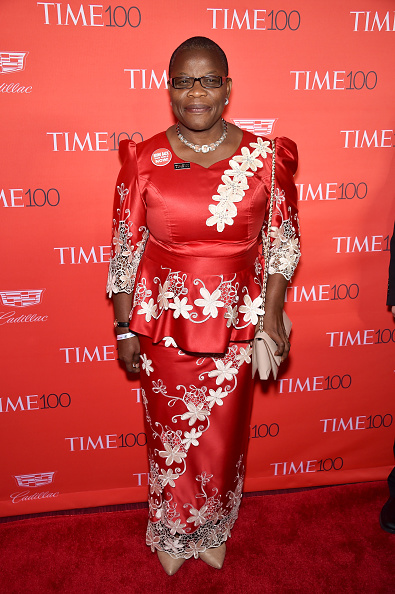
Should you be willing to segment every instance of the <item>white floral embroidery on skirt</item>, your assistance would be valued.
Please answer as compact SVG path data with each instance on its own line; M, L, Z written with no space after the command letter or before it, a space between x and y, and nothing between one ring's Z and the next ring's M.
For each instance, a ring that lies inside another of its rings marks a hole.
M151 548L165 551L175 558L190 558L211 547L217 547L227 540L236 521L241 500L244 475L244 459L248 441L249 421L252 400L251 359L251 346L247 343L232 343L223 357L205 355L193 357L174 346L174 340L168 337L158 345L152 345L150 339L141 336L142 383L142 398L146 413L145 421L149 458L149 519L147 531L147 543Z

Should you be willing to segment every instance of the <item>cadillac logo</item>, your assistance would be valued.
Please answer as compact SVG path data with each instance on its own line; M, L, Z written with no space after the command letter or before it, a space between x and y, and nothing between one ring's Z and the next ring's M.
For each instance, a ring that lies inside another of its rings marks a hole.
M262 135L266 136L271 134L273 130L277 118L272 119L255 119L257 120L249 119L233 119L234 124L242 129L247 131L256 135Z
M41 473L22 475L15 475L14 477L18 485L22 487L40 487L44 485L51 484L53 481L53 477L56 472L48 472L46 473Z
M28 52L0 52L0 74L5 74L23 71L25 68L25 63Z
M4 306L15 307L26 307L40 304L42 299L42 295L45 289L40 290L8 291L0 291L0 299Z

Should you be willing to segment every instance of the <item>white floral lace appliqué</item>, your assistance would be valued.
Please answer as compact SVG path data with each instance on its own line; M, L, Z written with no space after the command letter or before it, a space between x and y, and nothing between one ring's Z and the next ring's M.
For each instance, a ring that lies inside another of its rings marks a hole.
M207 226L217 226L217 231L221 232L225 229L225 225L233 225L233 220L237 215L237 208L235 203L240 202L249 188L248 183L248 177L252 177L254 172L259 168L263 167L263 163L258 157L266 158L268 153L272 153L270 146L270 141L264 141L259 136L256 143L250 143L250 147L254 149L251 153L247 147L242 147L241 154L228 161L231 169L226 170L221 178L223 183L218 186L217 190L218 194L212 197L218 204L210 204L208 208L212 216L205 221Z

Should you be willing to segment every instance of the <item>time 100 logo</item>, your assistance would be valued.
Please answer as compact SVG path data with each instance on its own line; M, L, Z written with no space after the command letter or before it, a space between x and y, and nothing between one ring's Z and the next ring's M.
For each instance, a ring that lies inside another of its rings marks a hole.
M118 5L114 7L110 5L104 10L104 6L100 4L90 4L88 5L80 4L79 8L73 8L67 3L37 2L37 6L43 6L44 10L44 25L60 25L67 26L72 25L77 26L104 27L118 27L122 28L126 26L133 28L139 27L141 23L141 10L136 6L132 6L128 8ZM107 18L103 15L108 14Z
M55 207L59 205L60 201L60 193L58 189L54 188L50 188L46 190L42 188L28 189L25 193L22 188L14 188L4 189L4 188L0 190L0 205L6 208L11 207L11 208L26 207L41 207L48 206Z

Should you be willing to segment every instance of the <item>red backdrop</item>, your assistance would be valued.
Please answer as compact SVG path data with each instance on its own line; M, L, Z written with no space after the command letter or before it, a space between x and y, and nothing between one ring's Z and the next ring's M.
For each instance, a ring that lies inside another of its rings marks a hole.
M1 0L0 97L2 122L0 203L2 231L0 305L2 379L0 409L2 461L0 471L0 514L8 515L145 500L147 469L138 380L128 379L116 360L112 309L104 294L110 238L113 188L119 165L117 149L120 138L145 139L173 123L164 74L172 50L189 35L206 35L217 41L227 53L234 85L226 118L269 137L285 135L297 141L301 161L296 179L299 189L303 240L302 262L288 291L287 311L293 321L292 354L277 380L256 387L245 490L263 490L383 479L393 465L394 411L394 321L385 304L391 232L395 214L390 164L393 158L394 9L392 1L335 0L328 4L303 0L286 0L252 4L138 0L135 4L120 0L105 4Z

